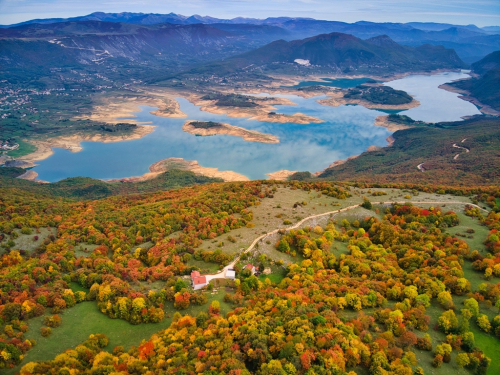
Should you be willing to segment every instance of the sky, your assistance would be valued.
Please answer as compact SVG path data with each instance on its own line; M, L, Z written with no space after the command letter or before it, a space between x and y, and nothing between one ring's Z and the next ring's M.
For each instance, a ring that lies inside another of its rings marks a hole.
M362 20L377 22L432 22L449 23L461 25L474 24L478 26L500 26L500 0L334 0L173 0L0 0L0 24L7 25L37 18L64 18L85 15L96 11L109 12L177 13L189 16L195 14L220 18L248 17L263 18L280 16L301 17L348 22L354 22Z

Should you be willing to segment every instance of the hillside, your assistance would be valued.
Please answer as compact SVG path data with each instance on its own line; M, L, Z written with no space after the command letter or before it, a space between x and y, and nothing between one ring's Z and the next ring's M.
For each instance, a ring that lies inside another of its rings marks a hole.
M250 73L262 71L296 74L311 74L317 71L327 71L333 73L366 74L392 74L400 72L419 71L426 71L442 68L453 69L466 67L453 50L427 45L414 48L400 45L386 36L380 36L366 40L362 40L351 35L339 33L331 33L300 40L291 41L279 40L262 47L217 63L213 63L188 71L183 75L206 74L216 74L221 76L233 73L238 74ZM302 60L311 65L298 64L294 60Z
M43 25L39 24L27 25L0 30L0 56L4 68L27 67L38 65L48 68L48 64L42 63L46 60L52 60L50 68L63 67L69 64L78 65L122 64L126 62L133 64L145 63L150 66L167 65L170 61L181 66L204 60L217 59L249 49L254 45L259 46L257 39L245 39L241 32L238 35L203 24L185 25L162 24L150 26L94 21L83 21L81 22L68 22Z
M450 85L469 92L472 97L477 99L481 103L488 105L500 112L500 51L496 51L477 62L471 65L472 72L479 76L470 79L451 83Z
M54 183L46 184L41 184L31 181L16 178L26 171L20 168L4 167L0 169L0 188L18 188L38 194L54 197L61 197L81 200L100 199L111 196L149 193L185 187L217 182L223 182L219 179L196 175L192 172L179 170L170 170L163 173L152 179L140 182L105 182L101 180L83 177L68 178Z
M397 131L392 135L395 140L394 145L376 151L366 152L354 159L348 161L341 165L326 169L319 177L334 180L362 180L384 182L406 182L436 184L449 184L453 183L462 186L473 184L500 184L500 171L498 167L500 160L500 120L495 118L488 118L480 117L469 120L452 123L440 123L429 126L418 126L410 129ZM421 166L425 172L416 167ZM464 148L456 148L453 144Z

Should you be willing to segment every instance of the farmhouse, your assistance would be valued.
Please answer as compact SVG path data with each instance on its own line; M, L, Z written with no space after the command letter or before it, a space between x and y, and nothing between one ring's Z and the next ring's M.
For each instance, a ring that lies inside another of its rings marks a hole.
M205 276L201 276L199 272L197 271L193 271L191 274L192 286L194 290L198 290L204 287L208 284Z

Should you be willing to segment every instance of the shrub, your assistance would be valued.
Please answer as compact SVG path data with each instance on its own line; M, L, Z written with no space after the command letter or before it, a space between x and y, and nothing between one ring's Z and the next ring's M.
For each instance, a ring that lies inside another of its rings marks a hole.
M45 317L44 320L43 324L49 327L55 328L60 326L61 324L61 319L58 315L54 315L50 317L48 316Z
M52 331L50 327L41 327L41 335L44 337L48 337L51 333Z

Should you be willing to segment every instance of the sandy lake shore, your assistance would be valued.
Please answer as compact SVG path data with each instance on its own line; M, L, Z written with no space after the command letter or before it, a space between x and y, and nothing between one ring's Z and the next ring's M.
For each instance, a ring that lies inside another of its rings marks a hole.
M179 103L175 99L175 93L168 91L157 91L149 90L135 96L132 95L124 96L117 95L113 96L103 96L96 99L90 115L77 116L75 119L89 119L95 121L113 124L122 122L140 124L144 124L137 122L134 118L136 113L141 111L139 105L144 105L158 108L150 113L160 117L183 118L188 117L180 109Z
M203 136L207 136L221 134L230 135L240 137L244 140L249 142L272 143L279 143L279 138L270 134L262 133L224 123L218 123L219 126L216 126L208 128L198 128L191 124L193 121L186 121L182 128L182 130L191 134Z
M284 181L288 180L289 177L297 172L297 171L282 170L274 172L265 174L267 175L269 180L273 180Z
M276 105L297 105L286 98L272 97L262 100L256 99L254 102L259 105L252 107L220 106L216 105L217 100L203 100L201 95L192 94L187 96L187 99L196 105L201 107L201 110L209 113L225 115L229 117L238 118L248 118L248 120L255 120L264 122L279 123L293 123L300 124L321 123L325 121L311 116L305 115L301 113L296 113L292 115L288 115L277 113ZM247 94L257 94L262 92L262 89L258 92L253 90ZM227 94L233 92L224 92Z
M120 179L106 180L106 182L138 182L147 180L155 177L162 173L172 169L177 169L190 171L196 174L214 178L219 178L227 182L238 181L249 181L249 178L241 174L231 171L220 171L216 168L203 167L196 161L191 161L180 158L169 158L158 161L149 167L150 172L146 173L141 176L124 178Z
M395 132L399 130L402 130L411 128L411 126L404 125L391 122L388 120L389 116L387 115L380 115L382 116L378 116L375 120L374 125L387 128L389 130L387 131Z

